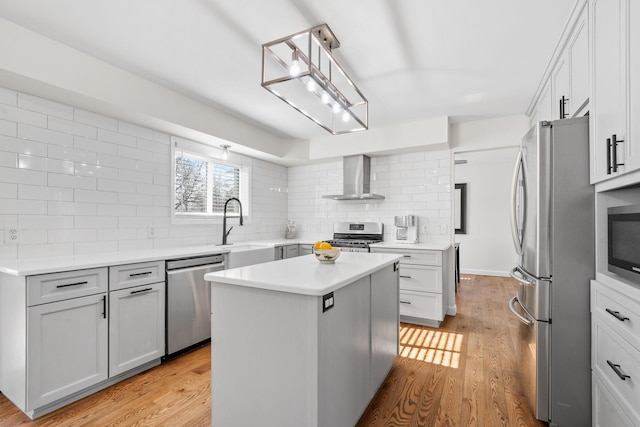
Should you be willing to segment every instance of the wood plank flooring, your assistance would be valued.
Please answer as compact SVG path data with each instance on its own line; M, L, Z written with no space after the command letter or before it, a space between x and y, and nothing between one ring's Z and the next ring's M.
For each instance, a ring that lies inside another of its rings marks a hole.
M517 379L515 336L517 325L507 308L507 301L515 293L516 285L511 279L497 277L462 275L457 295L458 316L448 316L439 329L401 324L401 351L390 373L358 423L357 427L396 426L510 426L530 427L547 425L534 419L527 406ZM0 426L207 426L211 424L210 409L210 347L206 346L33 421L20 412L4 396L0 395ZM252 407L247 401L247 411Z

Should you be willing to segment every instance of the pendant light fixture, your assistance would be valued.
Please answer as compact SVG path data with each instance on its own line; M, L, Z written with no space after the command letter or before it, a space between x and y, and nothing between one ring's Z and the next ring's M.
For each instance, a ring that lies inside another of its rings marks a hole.
M262 45L262 86L320 126L332 134L341 134L368 129L368 102L362 93L333 56L332 51L341 45L326 23Z

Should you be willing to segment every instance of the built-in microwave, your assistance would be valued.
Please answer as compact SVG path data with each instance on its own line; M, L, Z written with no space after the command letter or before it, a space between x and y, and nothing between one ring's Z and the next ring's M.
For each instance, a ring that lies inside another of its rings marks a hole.
M637 283L640 283L640 205L633 205L631 206L625 206L608 208L607 216L608 228L608 270Z

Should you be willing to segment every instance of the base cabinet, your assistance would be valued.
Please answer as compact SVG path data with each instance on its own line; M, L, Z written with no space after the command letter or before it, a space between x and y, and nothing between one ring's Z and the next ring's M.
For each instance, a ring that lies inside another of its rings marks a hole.
M94 295L35 306L28 308L27 381L27 398L26 407L27 411L41 407L103 381L108 378L107 363L108 336L107 332L108 322L106 314L106 294Z
M110 314L109 319L109 376L115 376L146 363L163 357L165 353L165 283L156 283L149 285L145 285L114 291L109 293Z

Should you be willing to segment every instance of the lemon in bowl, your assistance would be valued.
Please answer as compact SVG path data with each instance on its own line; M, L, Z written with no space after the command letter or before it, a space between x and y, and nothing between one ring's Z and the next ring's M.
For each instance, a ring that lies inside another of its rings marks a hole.
M314 254L316 258L320 263L327 264L331 264L335 263L335 260L339 257L341 252L339 248L333 248L329 243L325 242L317 242L314 246Z

